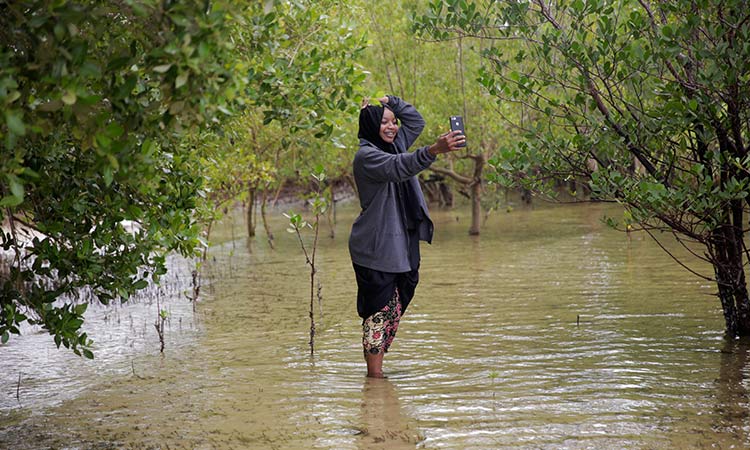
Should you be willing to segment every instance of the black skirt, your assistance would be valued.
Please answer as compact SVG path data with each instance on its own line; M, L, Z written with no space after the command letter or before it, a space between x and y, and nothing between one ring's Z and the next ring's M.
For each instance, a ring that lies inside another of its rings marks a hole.
M354 264L353 263L358 288L357 299L357 310L360 317L364 319L381 310L393 296L395 289L398 287L402 313L404 313L414 295L415 290L419 280L418 272L420 260L418 235L410 229L410 247L409 252L411 271L399 273L384 272Z
M413 297L419 278L418 269L403 273L392 273L379 271L354 264L354 268L358 287L357 300L357 310L360 317L364 319L383 309L393 296L396 288L398 288L402 315Z

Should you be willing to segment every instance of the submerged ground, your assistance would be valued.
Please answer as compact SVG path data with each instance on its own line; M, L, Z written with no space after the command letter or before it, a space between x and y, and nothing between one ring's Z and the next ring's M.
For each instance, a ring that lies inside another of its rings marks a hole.
M285 233L280 211L273 213L278 249L271 251L262 236L246 245L243 222L225 221L204 270L201 298L194 306L183 293L190 290L190 262L174 258L172 275L165 285L129 305L89 308L87 328L96 342L96 360L86 361L56 349L46 334L23 336L0 348L0 448L207 448L298 449L450 448L461 449L534 448L738 448L748 446L748 345L722 339L723 322L714 287L683 270L644 235L626 235L609 229L600 222L605 213L617 215L619 211L603 205L539 206L491 216L480 238L467 236L468 218L462 211L433 211L436 227L435 244L424 247L420 285L385 364L388 380L365 380L354 300L356 290L345 241L354 212L352 204L339 210L336 239L322 238L319 258L323 300L315 357L308 356L308 271L294 237ZM160 356L153 323L160 307L169 310L165 354Z

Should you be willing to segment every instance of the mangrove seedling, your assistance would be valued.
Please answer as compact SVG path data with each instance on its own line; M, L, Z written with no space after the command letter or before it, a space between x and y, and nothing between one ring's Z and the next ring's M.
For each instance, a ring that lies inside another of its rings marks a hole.
M323 185L325 178L325 174L321 168L317 168L316 173L311 174L315 182L316 189L308 201L311 207L312 213L314 218L312 223L305 221L300 214L291 211L283 214L289 221L289 226L287 231L296 235L306 260L306 264L310 267L310 305L309 309L310 325L310 341L309 341L311 356L314 354L314 341L316 330L314 310L314 305L316 296L315 283L315 276L317 272L315 262L319 233L319 225L321 216L325 213L328 208L328 202L326 198L323 194ZM309 228L313 230L313 241L309 250L302 237L302 230ZM319 288L317 292L318 303L321 305L321 289Z

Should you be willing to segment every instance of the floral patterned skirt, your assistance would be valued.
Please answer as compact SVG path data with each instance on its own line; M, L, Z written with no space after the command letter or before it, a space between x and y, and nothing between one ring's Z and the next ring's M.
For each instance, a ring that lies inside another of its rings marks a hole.
M402 310L401 304L399 298L399 290L395 289L394 294L390 301L379 311L373 314L363 321L363 349L365 354L377 354L387 352L396 334L401 316Z

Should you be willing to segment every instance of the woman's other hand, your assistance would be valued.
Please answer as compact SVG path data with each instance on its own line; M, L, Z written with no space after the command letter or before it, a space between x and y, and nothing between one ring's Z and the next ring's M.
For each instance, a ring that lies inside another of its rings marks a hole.
M464 149L463 145L465 144L466 139L461 130L456 130L440 135L436 142L430 146L428 150L433 156L437 156L439 154L446 153L459 150Z

